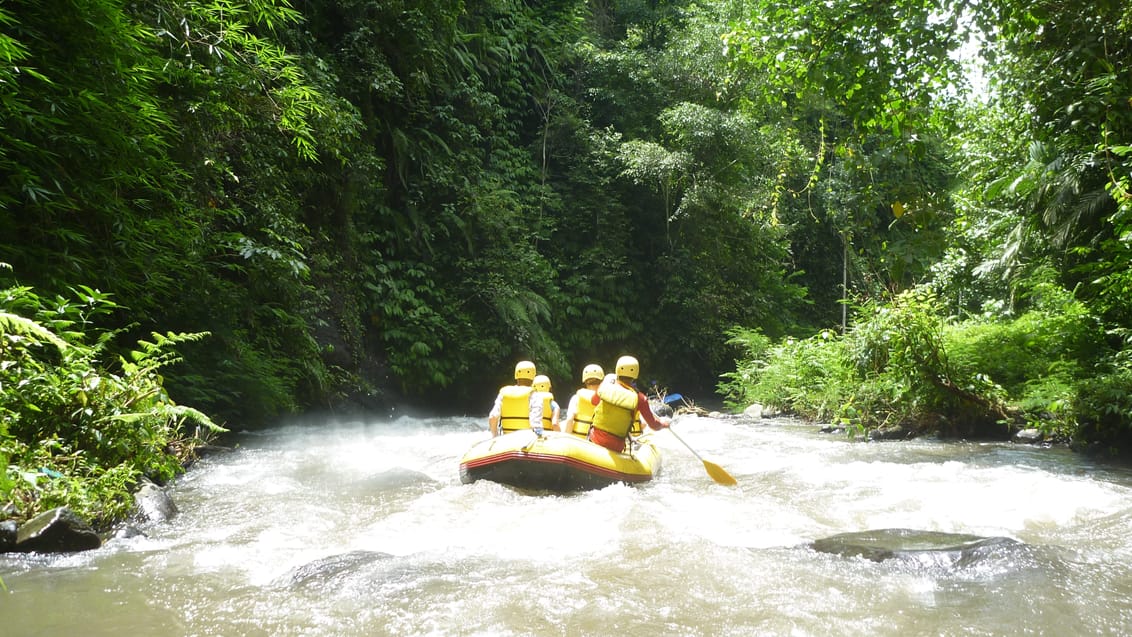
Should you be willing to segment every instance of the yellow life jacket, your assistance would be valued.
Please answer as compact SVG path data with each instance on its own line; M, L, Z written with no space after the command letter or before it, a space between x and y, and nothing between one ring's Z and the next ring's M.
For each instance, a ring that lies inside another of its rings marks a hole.
M625 438L630 432L633 422L637 417L637 392L617 381L613 383L602 382L597 391L601 400L594 412L592 426L620 438Z
M504 433L530 428L530 398L533 388L529 386L512 385L504 387L500 390L501 400L500 425Z
M577 403L573 426L572 433L584 436L588 435L589 430L593 422L595 407L592 403L592 397L596 391L585 388L580 388L576 393L577 399Z
M635 411L633 421L630 428L630 434L635 437L643 434L644 432L639 411Z
M551 430L551 426L553 413L553 405L554 397L552 392L537 392L535 397L542 400L542 419L543 429L547 431Z

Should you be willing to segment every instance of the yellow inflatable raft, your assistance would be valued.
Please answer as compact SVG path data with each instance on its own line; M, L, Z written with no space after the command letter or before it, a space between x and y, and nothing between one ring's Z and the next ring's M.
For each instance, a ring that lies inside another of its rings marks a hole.
M525 489L562 492L597 489L616 483L643 484L659 474L661 464L660 453L647 433L623 453L614 452L574 434L549 431L538 437L532 430L520 430L482 441L469 449L461 460L459 470L462 483L487 480Z

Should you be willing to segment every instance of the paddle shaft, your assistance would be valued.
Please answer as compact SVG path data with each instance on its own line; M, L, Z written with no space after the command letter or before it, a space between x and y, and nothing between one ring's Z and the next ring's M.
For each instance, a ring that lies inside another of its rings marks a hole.
M698 459L702 462L704 462L703 458L686 442L682 439L670 425L667 429Z
M687 442L682 439L670 425L667 429L702 463L710 477L716 482L723 485L732 486L737 484L737 481L720 466L703 459Z

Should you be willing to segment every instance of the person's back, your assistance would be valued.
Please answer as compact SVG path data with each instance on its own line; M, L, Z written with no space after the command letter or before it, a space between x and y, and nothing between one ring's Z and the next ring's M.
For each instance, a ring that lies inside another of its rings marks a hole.
M558 430L558 421L560 410L551 390L551 383L549 377L544 375L539 375L534 378L532 400L541 405L541 422L543 430Z
M638 415L653 429L659 430L669 425L665 419L657 419L648 408L647 399L630 384L639 377L639 364L633 356L622 356L617 362L615 374L608 375L598 387L595 398L598 402L595 409L589 440L614 451L622 451Z
M595 364L589 364L583 369L582 376L583 386L572 396L568 407L563 430L567 432L582 436L588 436L589 430L592 424L595 409L592 400L604 376L604 372L600 366Z
M501 403L500 424L503 433L530 428L529 414L530 410L530 401L533 390L532 386L512 385L500 389Z
M536 374L534 363L527 361L520 361L515 368L515 384L505 386L499 390L488 418L492 436L532 427L533 407L531 397L534 390L533 383Z
M629 433L636 415L637 393L628 386L614 374L609 374L595 391L599 402L595 407L589 439L615 451L621 451L624 447L624 442Z

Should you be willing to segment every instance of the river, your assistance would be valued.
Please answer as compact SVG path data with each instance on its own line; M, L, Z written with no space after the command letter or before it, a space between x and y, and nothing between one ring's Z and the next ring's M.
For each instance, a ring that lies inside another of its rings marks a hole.
M7 636L258 635L622 635L627 636L826 635L1122 635L1132 633L1132 472L1064 451L1001 443L947 442L855 442L788 420L739 421L681 415L674 426L691 447L738 479L738 487L716 485L693 454L666 431L656 435L663 452L663 473L651 483L562 496L525 494L493 483L460 484L457 464L464 451L487 435L483 418L399 418L362 422L312 422L241 435L235 452L208 456L170 487L180 514L140 536L108 541L100 550L61 556L0 556L0 634ZM968 561L871 560L814 551L807 543L831 535L892 527L1009 538L1019 541Z

